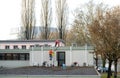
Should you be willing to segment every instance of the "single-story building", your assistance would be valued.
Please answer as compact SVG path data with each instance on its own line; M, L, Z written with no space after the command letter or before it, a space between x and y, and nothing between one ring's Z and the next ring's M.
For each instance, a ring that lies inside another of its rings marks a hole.
M0 40L0 67L8 67L13 68L17 67L30 66L42 66L44 62L45 63L49 66L49 65L60 66L64 64L64 65L69 66L73 65L75 63L80 66L94 66L93 51L94 50L92 46L86 46L88 45L82 46L65 46L65 44L63 40L58 40L60 41L60 45L59 47L55 47L55 40ZM49 51L51 48L54 53L52 60L50 60ZM120 71L120 65L118 62L118 71Z

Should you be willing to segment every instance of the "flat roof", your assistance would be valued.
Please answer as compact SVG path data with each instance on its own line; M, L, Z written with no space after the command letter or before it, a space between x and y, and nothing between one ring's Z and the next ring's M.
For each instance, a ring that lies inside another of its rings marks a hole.
M55 42L55 40L0 40L0 43L4 43L13 42ZM65 43L64 40L59 39L59 41Z

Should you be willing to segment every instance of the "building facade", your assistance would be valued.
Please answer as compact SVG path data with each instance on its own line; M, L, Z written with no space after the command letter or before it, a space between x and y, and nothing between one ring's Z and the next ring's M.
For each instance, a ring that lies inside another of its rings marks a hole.
M43 64L43 62L47 62L47 64L54 64L56 66L62 66L60 65L64 64L68 66L71 66L74 62L78 62L76 63L80 66L86 65L86 66L90 65L88 66L93 66L93 54L91 53L93 50L93 48L89 46L88 48L88 46L74 47L69 47L65 46L65 44L63 40L60 40L60 47L54 47L55 45L55 40L3 40L1 41L0 42L0 66L3 67L11 67L11 68L15 67L32 66L37 65L42 66ZM49 55L49 50L52 49L54 53L54 57L53 55L52 60L48 59L50 58Z

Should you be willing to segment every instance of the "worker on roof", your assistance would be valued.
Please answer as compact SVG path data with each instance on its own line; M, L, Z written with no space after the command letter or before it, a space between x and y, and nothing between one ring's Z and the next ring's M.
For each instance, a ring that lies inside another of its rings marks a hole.
M58 48L60 45L60 41L57 39L55 42L55 48L58 44Z

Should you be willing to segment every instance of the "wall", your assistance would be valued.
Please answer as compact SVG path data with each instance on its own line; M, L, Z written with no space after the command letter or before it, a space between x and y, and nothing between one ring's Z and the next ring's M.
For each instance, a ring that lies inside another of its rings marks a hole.
M30 54L30 66L39 66L40 65L41 67L42 63L42 58L43 60L42 56L42 52L36 51L31 51Z
M119 58L117 69L118 72L120 72L120 60Z
M93 50L89 50L87 57L88 62L87 60L88 64L88 66L93 66L94 62L93 53L90 53L94 51Z
M73 51L68 50L64 51L66 50L58 50L54 53L61 52L65 52L66 56L65 55L66 59L66 64L67 66L71 66L73 63L74 62L78 62L79 66L83 66L83 65L85 62L87 66L90 65L88 66L93 66L93 54L92 54L87 51L86 50L86 54L85 56L85 51L83 50L71 50ZM49 60L49 55L48 51L31 51L30 54L30 64L32 67L35 63L35 65L40 65L41 66L43 62L43 61L47 61L49 63L54 62L52 61ZM56 66L57 66L56 53L54 57L55 58L54 63L55 65Z
M42 66L43 62L46 61L48 64L51 64L53 62L54 62L49 60L49 54L48 51L32 51L30 52L30 66ZM58 62L55 60L56 62ZM57 64L55 66L57 66ZM55 58L56 59L56 58Z
M0 67L3 66L3 67L12 68L20 67L29 66L29 61L22 61L16 60L18 61L0 61Z

